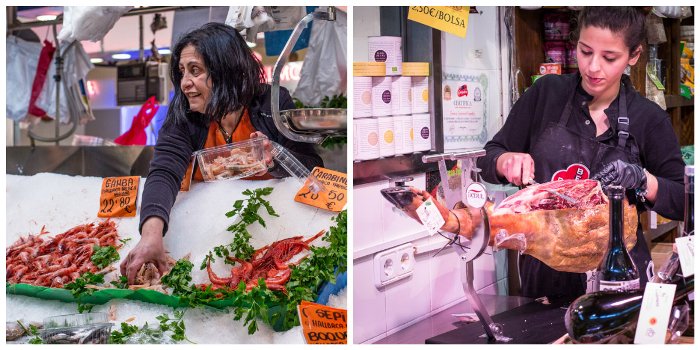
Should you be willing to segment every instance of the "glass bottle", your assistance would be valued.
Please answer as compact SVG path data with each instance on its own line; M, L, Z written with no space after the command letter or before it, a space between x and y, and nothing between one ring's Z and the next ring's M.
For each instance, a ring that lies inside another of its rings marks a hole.
M625 246L624 239L624 211L623 204L625 192L624 188L620 186L609 186L605 189L609 200L609 229L610 233L608 249L598 269L598 283L600 291L611 290L630 290L639 289L640 285L640 281L638 271Z

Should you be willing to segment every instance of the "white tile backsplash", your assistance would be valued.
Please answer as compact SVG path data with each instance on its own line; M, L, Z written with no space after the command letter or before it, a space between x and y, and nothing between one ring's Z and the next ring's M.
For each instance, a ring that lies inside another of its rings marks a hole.
M436 310L462 297L465 295L460 274L460 262L457 254L452 247L448 247L436 256L432 258L433 252L425 254L432 257L430 260L430 270L431 274L430 278L431 294L431 310Z
M387 329L386 316L386 298L383 291L379 291L374 285L373 272L373 264L372 255L361 259L354 260L353 273L353 342L360 343L372 338L386 333Z
M356 252L361 249L367 248L385 241L385 236L381 228L382 216L382 203L383 199L379 191L383 187L378 183L373 183L368 185L354 186L353 193L353 226L353 248Z
M420 317L430 313L430 287L427 282L430 278L428 255L421 255L416 257L415 269L413 275L410 277L385 287L386 309L386 327L388 331L406 324Z

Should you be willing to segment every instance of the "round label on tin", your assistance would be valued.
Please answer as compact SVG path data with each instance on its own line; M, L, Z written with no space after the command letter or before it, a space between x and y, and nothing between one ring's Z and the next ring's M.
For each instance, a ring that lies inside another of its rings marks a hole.
M472 207L477 208L481 208L485 205L487 197L486 196L486 192L485 188L482 184L474 182L468 186L466 190L466 194L467 204Z
M387 58L387 54L385 51L381 50L377 50L374 55L374 58L376 62L386 62Z
M427 127L423 127L420 132L421 137L424 139L428 139L430 135L429 128Z
M377 145L378 143L379 138L377 133L375 132L371 132L368 136L368 143L373 146Z
M390 103L391 101L391 91L387 90L385 90L382 94L382 101L385 103Z

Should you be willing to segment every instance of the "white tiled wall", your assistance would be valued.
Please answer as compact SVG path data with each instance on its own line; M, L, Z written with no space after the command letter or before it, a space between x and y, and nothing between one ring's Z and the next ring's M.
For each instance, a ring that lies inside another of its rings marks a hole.
M392 206L380 195L380 190L393 185L390 181L354 186L354 230L353 239L354 249L353 306L354 342L358 343L377 340L427 317L448 305L460 300L465 300L460 273L460 263L455 252L450 248L433 257L434 251L427 252L416 256L415 270L412 276L378 289L374 284L374 268L372 259L375 253L406 242L416 242L419 238L428 236L427 232L417 223L391 210ZM505 252L494 253L488 247L486 253L474 262L475 288L486 294L505 294L507 282L505 273L501 273L497 277L496 266L505 267ZM407 184L421 189L425 188L425 174L416 174L413 181ZM442 241L441 237L435 237L430 241Z

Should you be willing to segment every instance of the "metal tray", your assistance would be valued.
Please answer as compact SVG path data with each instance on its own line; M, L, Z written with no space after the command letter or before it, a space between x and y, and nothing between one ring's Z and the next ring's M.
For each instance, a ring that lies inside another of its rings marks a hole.
M347 127L347 110L338 108L308 108L304 109L300 109L284 110L280 112L293 128L299 131L318 131L316 132L345 130Z

